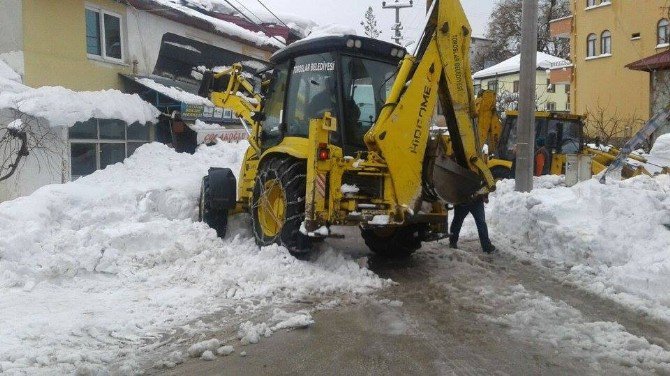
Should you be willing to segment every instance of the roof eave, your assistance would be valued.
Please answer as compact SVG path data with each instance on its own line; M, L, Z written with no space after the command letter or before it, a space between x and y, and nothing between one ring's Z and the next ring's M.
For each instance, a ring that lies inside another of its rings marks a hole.
M212 24L203 19L190 16L178 10L150 0L122 0L126 3L134 8L145 11L150 11L154 14L181 24L192 26L201 30L209 32L243 44L252 46L261 50L266 51L271 53L277 51L279 47L269 44L259 45L243 38L220 31Z

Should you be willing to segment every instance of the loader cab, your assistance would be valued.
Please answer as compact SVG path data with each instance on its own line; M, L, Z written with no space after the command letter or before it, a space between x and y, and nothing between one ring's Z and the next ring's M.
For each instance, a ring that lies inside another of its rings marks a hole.
M541 138L545 140L545 146L555 154L576 154L583 150L584 141L583 140L583 117L576 115L547 112L537 112L535 123L535 140L537 146L537 140ZM508 111L505 118L501 136L495 153L497 158L512 161L515 157L515 148L517 141L517 135L518 111Z
M337 131L331 133L331 143L343 148L346 155L352 155L357 151L366 150L363 137L376 121L394 81L399 63L406 53L404 49L393 44L373 39L348 35L315 38L297 42L275 53L270 60L274 66L270 85L267 90L260 137L262 149L266 149L278 144L287 137L308 137L310 119L323 117L326 111L337 119Z

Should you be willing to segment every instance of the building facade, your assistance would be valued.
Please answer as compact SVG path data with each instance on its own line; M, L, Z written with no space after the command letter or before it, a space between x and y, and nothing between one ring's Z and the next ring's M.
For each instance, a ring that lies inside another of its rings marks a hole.
M288 42L297 39L294 30L277 26L268 35L247 29L242 21L204 9L194 9L177 0L1 0L0 8L0 68L9 67L21 77L16 84L38 89L45 86L58 86L77 91L100 91L114 89L137 94L165 114L183 110L185 104L196 105L210 101L195 95L199 86L198 69L227 66L240 61L250 69L260 68L281 45L277 38ZM95 117L70 124L50 124L48 119L28 116L15 109L0 109L0 134L7 131L7 126L17 117L22 117L49 135L53 141L47 157L41 157L37 151L22 160L22 172L0 184L0 201L28 194L42 185L69 181L122 161L144 143L155 141L175 144L175 129L186 129L181 118L179 126L174 128L171 116L162 116L149 124L138 124L109 117ZM220 111L222 115L207 122L229 125L235 118L226 111ZM212 134L227 136L240 134L239 130L216 125ZM45 165L40 159L50 161Z
M587 115L587 130L590 136L604 137L608 139L624 139L630 137L650 116L650 79L645 72L627 69L626 65L643 58L667 50L670 45L668 5L667 0L628 1L622 0L572 0L572 16L552 21L550 27L552 37L569 38L571 47L571 60L569 64L553 66L551 72L551 82L555 84L571 84L572 113Z
M518 110L518 102L520 75L520 54L507 60L483 70L476 72L473 76L475 94L482 90L490 90L496 92L499 108L507 110ZM549 68L554 64L567 64L568 62L560 58L538 52L537 59L536 82L536 111L551 111L570 112L570 84L551 84L549 78Z
M124 82L119 74L136 75L147 75L154 74L165 44L175 48L182 47L184 53L195 50L183 41L166 40L173 35L228 51L234 56L261 61L267 61L272 52L278 48L273 39L260 37L254 32L205 14L187 12L188 8L176 4L172 7L161 3L148 0L65 0L61 1L43 0L3 0L0 15L0 58L22 75L24 84L32 87L49 86L61 86L75 90L124 89ZM229 28L217 27L219 22Z

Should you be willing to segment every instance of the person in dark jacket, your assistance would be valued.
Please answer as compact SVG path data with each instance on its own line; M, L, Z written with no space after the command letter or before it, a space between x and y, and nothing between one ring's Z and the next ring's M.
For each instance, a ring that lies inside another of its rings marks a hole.
M490 254L495 252L496 248L491 242L489 238L487 224L486 224L484 204L488 202L488 194L483 195L477 195L471 202L454 205L454 218L453 218L450 230L450 248L457 248L457 245L461 228L464 220L469 213L473 215L477 228L482 249L486 253Z

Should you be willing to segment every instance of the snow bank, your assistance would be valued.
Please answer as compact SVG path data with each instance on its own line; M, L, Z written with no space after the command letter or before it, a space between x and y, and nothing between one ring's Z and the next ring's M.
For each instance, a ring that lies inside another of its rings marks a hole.
M237 174L248 143L235 144L220 143L211 147L202 147L193 155L177 153L162 144L149 144L140 148L122 164L116 164L71 183L43 187L31 195L0 204L0 366L3 371L34 373L39 371L61 374L87 370L105 371L121 364L123 369L133 371L142 363L136 358L161 343L165 333L213 312L235 312L236 316L225 319L245 321L250 313L264 307L273 308L299 300L332 300L332 295L365 294L389 284L355 262L331 250L326 250L309 262L294 259L285 248L276 246L257 249L245 216L231 217L229 238L220 240L212 229L196 221L200 180L210 166L230 167ZM299 320L285 324L297 325Z
M505 249L520 256L540 260L550 261L568 269L570 275L586 287L599 293L614 297L637 307L644 306L669 318L670 294L667 287L670 283L670 175L660 175L654 178L641 176L626 180L610 182L604 185L593 179L568 188L562 185L562 178L553 176L536 179L536 189L530 193L514 193L514 183L511 179L500 182L489 207L489 223L496 241Z
M670 134L665 134L658 137L655 142L649 154L655 158L664 159L670 162Z

